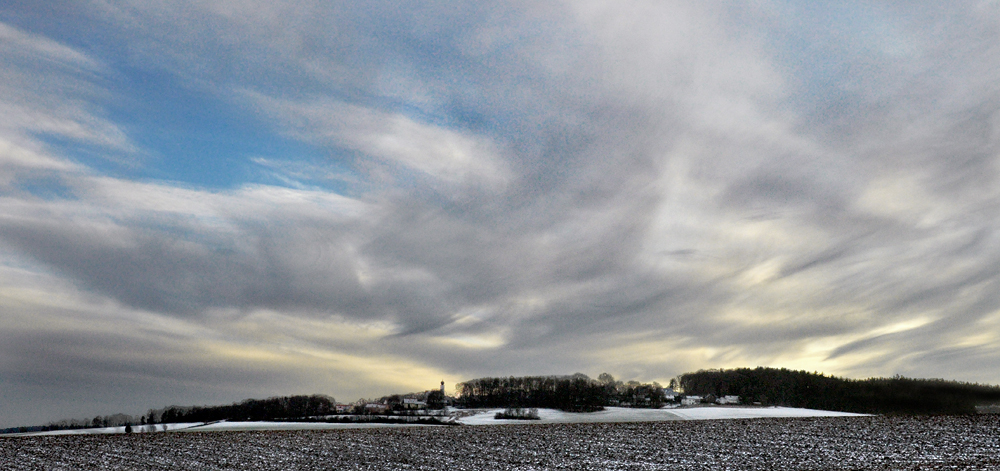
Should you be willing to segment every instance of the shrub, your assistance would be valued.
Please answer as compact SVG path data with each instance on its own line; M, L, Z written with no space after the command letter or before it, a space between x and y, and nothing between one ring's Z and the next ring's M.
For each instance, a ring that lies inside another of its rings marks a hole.
M540 419L537 408L532 408L528 409L519 407L508 407L502 412L495 413L494 419L531 420L538 420Z

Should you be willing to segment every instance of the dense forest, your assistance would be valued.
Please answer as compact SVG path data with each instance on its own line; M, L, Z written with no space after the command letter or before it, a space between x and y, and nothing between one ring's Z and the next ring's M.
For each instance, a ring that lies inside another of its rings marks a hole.
M803 371L759 367L754 369L702 370L681 375L678 382L686 395L738 395L745 404L775 405L874 414L964 414L976 412L976 405L1000 402L1000 387L934 379L914 379L901 377L852 380Z
M335 413L336 405L333 398L325 395L313 395L309 396L297 396L275 397L264 399L248 399L231 405L182 407L174 406L159 410L150 410L142 423L210 422L219 420L264 421L327 415Z
M459 383L458 388L460 405L467 407L501 407L546 408L560 409L566 411L598 411L609 405L617 405L639 407L659 407L663 405L663 389L658 383L644 384L633 381L626 383L614 380L611 375L604 373L596 380L580 373L569 376L495 377L481 378Z

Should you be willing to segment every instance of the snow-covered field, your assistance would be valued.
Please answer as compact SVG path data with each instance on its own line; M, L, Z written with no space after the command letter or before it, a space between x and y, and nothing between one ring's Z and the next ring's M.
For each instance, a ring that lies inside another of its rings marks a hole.
M556 423L522 426L389 427L338 431L251 431L236 433L163 433L0 438L0 469L15 471L87 469L191 469L217 471L238 469L269 470L310 469L391 470L520 470L585 469L615 471L642 470L698 471L707 469L762 470L876 470L899 469L1000 470L1000 415L972 415L964 416L897 416L774 418L726 420L684 420L607 423ZM700 408L721 411L735 408ZM795 414L777 409L772 413Z
M480 410L457 419L458 423L465 425L542 424L654 422L680 420L742 419L753 418L843 417L864 415L851 413L782 407L768 407L710 406L706 407L681 407L669 409L643 409L608 407L603 411L588 413L575 413L549 409L538 409L539 420L524 420L494 419L495 414L503 409ZM133 433L148 433L169 431L176 432L255 431L278 430L320 430L411 427L424 425L408 424L296 422L233 422L223 421L210 423L182 423L133 426ZM100 428L38 432L10 435L29 436L118 434L125 433L125 427L106 427Z
M356 423L332 423L310 422L251 422L218 422L195 427L186 428L179 431L192 432L241 431L318 430L347 429L358 429L427 426L422 424L369 423L360 422Z
M263 421L237 422L220 421L209 423L180 423L132 426L133 433L176 432L205 432L238 431L322 430L343 429L356 429L427 426L423 424L366 423L362 422L356 423L289 422L267 422ZM44 436L125 434L125 426L112 427L35 432L8 434L2 436Z
M671 409L671 412L679 416L684 420L729 419L768 418L828 417L844 417L863 416L867 414L861 414L800 408L776 407L739 407L728 406L724 407L700 407Z
M116 427L108 427L50 431L9 434L9 436L48 436L71 435L92 435L121 434L125 434L125 426L118 426ZM195 427L204 426L205 424L201 422L193 423L179 423L148 425L137 425L132 427L134 433L147 433L171 431L179 431Z
M608 407L603 411L588 413L573 413L550 409L538 409L539 420L524 420L494 419L495 414L504 410L496 409L485 410L474 415L460 418L458 422L467 425L485 425L543 423L600 423L647 422L683 420L735 419L758 418L827 417L861 416L862 414L783 407L748 407L727 406L723 407L681 407L669 409L643 409Z

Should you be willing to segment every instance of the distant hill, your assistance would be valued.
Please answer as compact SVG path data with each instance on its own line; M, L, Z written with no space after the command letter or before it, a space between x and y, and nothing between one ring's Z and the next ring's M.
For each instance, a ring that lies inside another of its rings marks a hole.
M968 414L976 412L976 406L1000 402L1000 387L935 379L915 379L898 376L890 378L873 378L861 380L846 379L803 371L760 367L752 369L748 368L707 370L683 374L678 382L686 395L739 395L742 403L771 405L874 414Z
M212 406L171 406L157 410L151 410L145 415L133 416L119 413L107 416L98 416L92 419L66 419L40 426L28 426L0 429L0 433L16 433L138 425L193 422L210 422L224 420L247 421L270 421L332 414L335 410L334 398L324 395L274 397L266 399L249 399L228 405Z
M854 380L803 371L758 367L751 368L700 370L678 376L678 385L685 395L716 396L738 395L742 404L773 405L834 411L875 414L969 414L977 412L977 406L986 411L1000 412L1000 386L975 384L939 379L915 379L900 377ZM473 408L515 407L528 408L549 408L575 412L597 411L607 406L660 408L668 399L659 383L621 382L604 372L596 380L578 372L569 376L485 377L459 383L455 405ZM229 421L270 421L330 415L337 411L334 398L324 395L248 399L228 405L212 406L172 406L135 416L116 414L80 420L63 420L46 425L3 429L0 433L27 432L167 423ZM388 404L401 401L406 397L426 397L428 407L443 407L443 397L438 390L425 393L386 396L377 402Z

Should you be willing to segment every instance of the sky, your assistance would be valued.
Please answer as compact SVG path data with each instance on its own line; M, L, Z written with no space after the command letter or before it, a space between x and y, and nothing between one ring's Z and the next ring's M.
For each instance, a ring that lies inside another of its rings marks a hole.
M344 401L435 388L482 376L612 373L618 379L662 382L697 369L774 366L859 378L896 375L1000 384L1000 4L996 1L857 2L598 0L465 1L173 0L6 0L0 11L0 427L181 405L224 404L248 398L320 393Z

